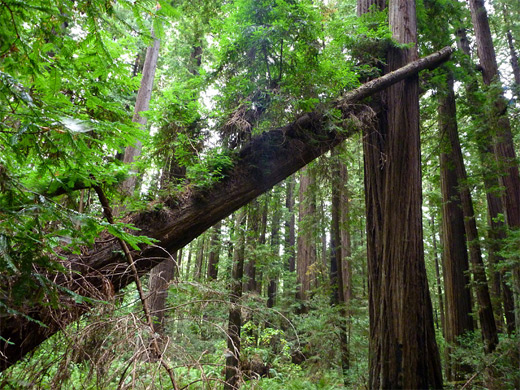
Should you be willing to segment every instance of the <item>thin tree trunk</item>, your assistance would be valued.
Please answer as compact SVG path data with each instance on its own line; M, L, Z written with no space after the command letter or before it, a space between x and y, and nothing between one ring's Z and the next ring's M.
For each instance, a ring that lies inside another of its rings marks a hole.
M242 284L244 265L245 237L245 233L246 213L244 207L237 216L235 224L235 233L237 240L233 256L233 263L232 278L230 290L230 304L228 324L226 362L224 390L235 390L239 388L240 370L239 366L240 362L241 344L241 328L242 322L240 301L242 297Z
M295 179L294 176L290 176L286 181L286 207L288 214L288 218L285 223L285 253L288 253L287 260L287 269L291 272L295 272L296 268L295 243L296 245L295 226L295 216L294 211L295 199L293 194L294 190Z
M199 239L198 244L198 248L196 258L196 262L194 272L194 278L196 281L200 281L203 273L204 252L205 248L205 235Z
M178 274L177 262L177 254L175 251L170 259L164 261L152 269L150 273L149 290L151 294L150 297L150 312L154 319L153 325L153 331L161 336L163 335L164 325L164 321L166 310L166 302L168 294L168 289L170 281Z
M133 122L138 123L143 127L146 125L147 119L141 116L140 112L148 110L152 92L160 46L160 40L154 37L153 45L147 48L143 69L143 73L134 111ZM128 146L125 150L123 162L129 164L133 162L140 155L142 146L140 141L136 141L135 146ZM121 189L127 195L131 195L135 189L137 176L133 175L122 182ZM151 35L154 36L153 30Z
M350 203L348 195L348 173L346 164L341 160L339 163L339 177L341 185L340 196L340 234L342 254L343 287L344 301L347 307L347 317L350 317L350 313L348 309L353 296L352 279L352 264L351 260L352 254L352 249L350 229ZM349 323L350 325L350 319L348 318Z
M445 320L445 315L444 302L442 290L442 285L441 281L438 254L436 233L435 220L432 213L430 220L431 227L432 231L432 239L434 255L436 276L436 284L439 303L440 319L440 323L441 323L440 327L442 331L443 336L445 336L445 329L446 325Z
M260 233L259 232L261 214L260 216L260 205L257 198L249 204L249 215L248 217L250 229L250 233L247 239L251 241L251 245L256 246L259 240ZM256 253L253 251L248 257L248 261L245 266L245 271L246 279L243 287L245 292L257 292L257 286L256 273L257 269L256 260Z
M213 232L211 236L210 246L209 250L210 252L208 258L208 265L207 276L208 280L216 280L218 275L218 266L220 250L220 246L221 222L219 221L213 228Z
M332 174L333 178L332 185L331 228L330 279L333 291L332 300L332 305L339 305L340 310L339 339L341 355L341 363L343 374L343 378L345 386L349 386L349 380L348 371L350 367L350 354L348 342L347 323L349 314L347 310L347 303L345 299L344 274L344 268L346 268L345 257L345 247L343 246L341 220L342 222L342 213L343 189L346 183L342 181L341 170L341 165L336 148L332 154L337 158L333 162L334 166Z
M279 258L280 242L280 227L282 215L282 210L281 205L278 204L280 199L280 194L279 187L275 187L276 195L277 199L275 201L277 204L273 213L271 229L271 249L273 253L273 258ZM267 298L268 296L267 305L268 308L273 308L275 304L276 300L277 289L279 277L278 276L278 270L274 274L272 273L268 275L269 279L267 291ZM277 270L276 266L274 270Z
M464 228L469 247L469 254L472 265L475 284L475 288L479 309L479 317L483 336L485 343L485 351L492 352L498 343L497 330L492 307L484 264L482 258L479 238L477 230L473 207L471 196L469 189L465 184L467 180L458 134L456 119L455 97L453 89L453 79L450 72L448 74L447 85L443 99L439 106L439 118L441 122L441 131L445 131L449 141L451 151L448 164L453 164L454 168L453 172L456 176L456 187L460 193L460 199L463 214Z

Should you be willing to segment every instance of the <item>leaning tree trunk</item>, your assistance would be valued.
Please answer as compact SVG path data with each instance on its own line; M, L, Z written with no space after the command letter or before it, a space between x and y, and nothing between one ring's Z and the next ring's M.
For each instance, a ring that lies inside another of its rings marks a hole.
M131 251L137 271L141 276L165 259L164 250L171 253L182 248L210 227L341 142L359 128L368 125L373 119L373 110L357 103L362 99L424 69L435 67L448 59L452 52L451 48L446 48L439 52L424 58L398 71L368 83L346 94L333 105L342 112L343 120L351 126L339 134L330 123L330 116L325 116L318 112L304 114L287 126L269 131L253 139L236 156L233 167L225 172L225 177L209 189L192 190L183 197L164 199L163 207L152 207L145 211L127 216L124 220L140 229L139 234L157 239L157 245L144 245ZM93 306L85 302L76 302L63 291L59 297L61 304L58 308L31 303L36 301L35 293L28 292L26 304L16 306L11 302L4 302L24 315L2 313L0 349L0 371L10 367L52 335L77 319ZM58 285L91 298L106 300L134 280L118 244L107 235L102 235L98 243L81 254L64 254L63 266L71 271L48 276ZM11 279L10 285L24 282ZM76 189L86 188L77 184Z

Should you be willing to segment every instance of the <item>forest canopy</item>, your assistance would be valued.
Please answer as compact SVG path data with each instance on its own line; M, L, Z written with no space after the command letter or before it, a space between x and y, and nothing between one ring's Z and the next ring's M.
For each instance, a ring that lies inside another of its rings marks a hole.
M136 1L0 0L0 388L171 388L176 389L397 388L517 388L519 383L520 275L518 244L520 221L520 182L517 159L520 70L518 63L519 5L511 0L457 2L438 0L336 0Z

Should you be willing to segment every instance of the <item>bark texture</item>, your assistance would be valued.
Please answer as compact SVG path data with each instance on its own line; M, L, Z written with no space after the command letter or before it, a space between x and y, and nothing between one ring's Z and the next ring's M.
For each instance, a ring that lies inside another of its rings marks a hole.
M451 359L452 346L457 344L457 338L473 330L472 305L470 285L468 253L466 245L466 233L464 225L464 215L459 194L460 183L455 167L455 153L447 139L452 131L456 131L455 102L452 89L440 92L438 112L439 132L441 136L440 175L442 203L442 217L443 269L446 304L445 327L445 337L448 344L446 350L447 370L446 374L449 381L462 380L469 367L462 367Z
M313 236L314 231L313 227L316 217L316 205L312 188L315 182L313 174L306 169L302 169L300 176L299 199L299 229L297 243L297 278L299 286L298 294L298 298L302 303L308 300L308 293L311 289L311 284L314 277L312 270L312 266L316 263L316 249L315 240Z
M233 264L231 285L230 292L230 303L227 340L226 362L224 390L235 390L239 388L239 383L240 375L239 368L241 348L241 328L242 322L240 301L242 297L243 288L242 287L242 282L244 267L245 237L245 232L246 214L245 209L242 209L237 216L235 224L235 234L237 238L237 244L234 251L233 258Z
M295 185L294 175L286 181L286 207L288 214L287 220L285 222L285 250L288 254L287 267L290 272L295 272L296 269L295 264L295 245L296 241L295 230L295 218L294 211L295 199L293 194L294 192L294 183Z
M220 246L221 222L219 221L213 228L213 232L212 232L208 259L208 263L207 276L208 280L216 280L218 275L218 266L220 250Z
M440 359L435 340L432 308L428 290L424 260L421 206L422 201L421 186L418 91L418 77L411 77L388 88L378 102L386 115L379 116L379 126L366 131L364 146L365 166L365 193L367 208L367 251L368 258L370 333L369 362L370 370L369 389L440 388L442 384ZM396 0L389 3L389 21L394 39L400 43L416 43L416 26L415 1ZM404 50L393 48L388 51L387 71L391 71L416 58L416 51L414 47ZM369 0L359 0L358 12L367 12L373 6L380 10L386 4Z
M373 121L373 110L355 103L361 100L352 91L346 99L340 99L335 104L343 113L346 130L340 133L334 131L327 124L329 120L319 112L305 114L287 126L267 132L253 139L238 153L233 168L226 172L226 177L208 189L195 190L189 189L175 197L169 198L160 204L153 205L146 211L130 215L125 220L142 230L138 233L157 239L159 244L152 246L144 246L131 252L138 272L142 275L169 256L167 254L179 250L210 227L339 143L360 127L366 126ZM30 304L32 296L28 296L27 306L17 308L22 312L45 324L43 327L21 315L2 313L0 332L5 341L0 341L0 370L4 370L18 361L49 337L78 318L92 307L86 303L77 303L69 296L64 295L59 298L62 304L59 308ZM50 276L55 282L83 295L104 300L133 281L118 244L104 236L97 243L80 255L69 254L64 264L71 272ZM404 68L401 72L382 77L378 83L372 83L372 94L423 69L437 66L448 59L452 51L450 47ZM364 92L359 96L367 96Z

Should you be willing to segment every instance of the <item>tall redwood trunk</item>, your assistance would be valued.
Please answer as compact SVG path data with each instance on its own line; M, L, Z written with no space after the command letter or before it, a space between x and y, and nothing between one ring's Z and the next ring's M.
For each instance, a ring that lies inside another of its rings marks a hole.
M341 355L341 364L343 372L344 385L348 387L348 371L350 364L347 323L350 314L347 306L349 302L345 300L346 295L345 290L344 270L347 265L345 261L345 254L346 248L342 239L342 227L344 200L344 187L347 183L343 181L345 177L341 175L342 168L346 170L339 158L337 148L332 153L337 158L333 161L334 167L332 173L333 178L332 183L331 230L330 278L333 290L332 301L332 305L339 305L340 312L339 335L339 340Z
M372 282L381 283L370 288L379 290L377 301L372 301L377 307L371 326L376 330L371 346L370 389L400 388L411 389L442 388L442 378L439 354L435 339L432 308L429 293L424 260L422 225L421 163L419 129L418 78L411 77L388 88L386 98L388 129L385 148L384 183L383 197L375 200L382 203L381 256L380 272ZM388 71L392 71L415 59L417 55L416 42L416 19L415 2L411 0L391 0L389 6L389 21L394 39L401 44L414 44L412 48L405 49L391 48L388 52Z
M164 327L164 320L166 312L166 301L168 294L168 287L171 280L178 274L177 261L177 251L172 256L172 257L164 261L152 269L150 276L149 288L150 292L150 309L151 313L154 317L154 332L161 335Z
M432 213L430 221L432 233L432 240L434 256L435 265L436 281L436 285L439 304L440 320L440 327L442 331L443 336L445 336L445 326L446 328L445 319L445 314L444 301L442 289L441 284L441 278L439 260L437 245L436 230L435 219Z
M340 222L340 237L341 243L343 287L343 291L344 301L347 305L347 309L350 304L353 295L352 280L352 263L351 261L352 251L350 219L350 203L348 193L348 173L346 164L341 160L339 163L339 179L342 184L340 194ZM347 317L351 313L347 310Z
M455 153L449 143L449 131L456 131L455 103L451 84L439 91L438 119L441 138L440 170L442 205L442 217L443 269L446 304L445 325L445 339L448 344L446 349L447 377L449 381L462 380L470 368L466 366L461 366L457 361L451 359L452 347L458 343L457 338L474 330L473 324L468 255L466 244L466 233L464 225L464 216L459 193L459 187L461 183L454 168Z
M369 389L402 388L442 388L442 378L439 354L435 340L432 308L429 295L424 262L421 207L422 203L419 130L418 77L412 77L389 88L376 104L385 109L386 117L380 114L378 128L368 129L364 138L365 174L365 188L367 211L367 255L368 259L370 332L369 363L370 368ZM394 39L403 44L416 43L416 27L415 2L408 0L391 0L389 6L389 21ZM391 71L416 58L416 47L408 49L389 49L386 71ZM358 13L367 13L372 5L381 10L385 3L368 0L358 0Z

